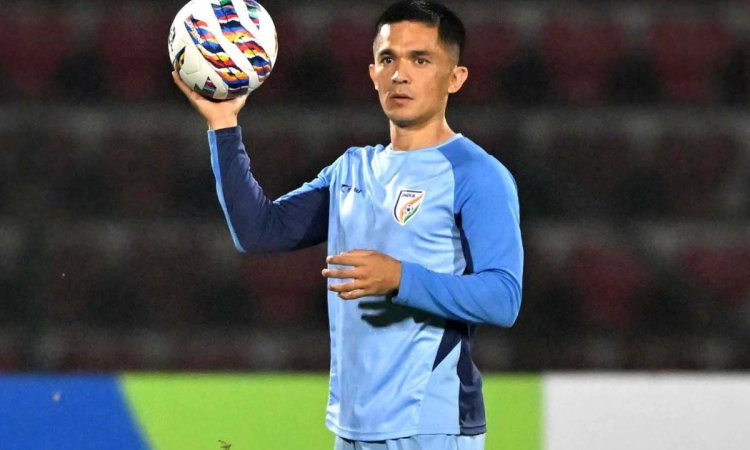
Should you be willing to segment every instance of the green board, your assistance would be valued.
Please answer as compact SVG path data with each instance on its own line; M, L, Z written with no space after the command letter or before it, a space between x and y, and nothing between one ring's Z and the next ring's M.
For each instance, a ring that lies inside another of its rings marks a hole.
M215 449L221 450L224 443L231 444L231 450L255 449L260 450L287 449L332 450L333 436L324 426L328 384L327 375L266 374L214 375L158 374L128 374L121 377L121 387L132 412L151 448L156 450ZM488 376L484 387L489 429L486 449L501 450L508 449L541 450L541 390L539 376Z
M538 375L491 375L485 377L483 389L488 426L486 450L542 450L542 378Z

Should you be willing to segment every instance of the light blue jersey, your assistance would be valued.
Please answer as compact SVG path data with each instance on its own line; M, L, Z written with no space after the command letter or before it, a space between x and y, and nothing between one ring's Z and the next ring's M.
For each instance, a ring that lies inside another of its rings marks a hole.
M516 185L507 169L470 140L458 134L436 147L399 152L383 146L351 148L310 182L273 202L267 199L250 172L239 127L209 132L213 170L217 180L217 190L235 245L242 251L285 251L327 241L329 255L357 249L374 250L403 261L400 289L393 297L374 296L346 302L330 291L328 301L331 347L330 392L326 424L337 435L351 440L374 441L429 434L478 435L486 431L480 374L469 356L477 323L509 327L514 323L520 306L523 258Z

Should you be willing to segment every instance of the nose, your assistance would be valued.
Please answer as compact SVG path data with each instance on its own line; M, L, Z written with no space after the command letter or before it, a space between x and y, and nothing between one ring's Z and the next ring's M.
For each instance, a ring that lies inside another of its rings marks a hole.
M391 78L394 83L399 84L403 84L408 82L402 71L395 71Z
M396 67L391 78L392 82L396 84L408 84L409 80L409 79L405 71L400 67Z

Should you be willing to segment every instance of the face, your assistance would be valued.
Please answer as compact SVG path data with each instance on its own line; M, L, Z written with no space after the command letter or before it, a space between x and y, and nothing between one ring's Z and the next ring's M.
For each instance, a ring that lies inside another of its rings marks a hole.
M416 128L436 120L444 120L448 94L457 92L467 77L467 68L457 66L457 50L450 48L439 41L437 28L420 23L404 21L382 26L374 44L375 63L370 65L370 76L378 92L381 105L386 115L393 124L402 128Z

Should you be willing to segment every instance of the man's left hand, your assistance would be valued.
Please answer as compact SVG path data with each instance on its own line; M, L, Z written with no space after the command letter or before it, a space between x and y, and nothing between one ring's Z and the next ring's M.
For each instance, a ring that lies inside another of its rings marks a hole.
M401 274L401 262L387 255L370 250L355 250L326 257L327 263L331 264L352 267L340 269L322 269L322 275L330 279L352 279L348 282L329 285L328 289L338 293L339 297L345 300L353 300L366 296L391 294L399 289Z

